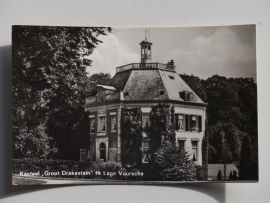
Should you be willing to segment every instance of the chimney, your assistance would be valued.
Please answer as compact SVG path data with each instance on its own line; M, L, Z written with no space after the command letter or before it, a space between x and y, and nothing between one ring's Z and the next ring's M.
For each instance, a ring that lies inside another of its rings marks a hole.
M171 60L171 65L174 66L174 60Z

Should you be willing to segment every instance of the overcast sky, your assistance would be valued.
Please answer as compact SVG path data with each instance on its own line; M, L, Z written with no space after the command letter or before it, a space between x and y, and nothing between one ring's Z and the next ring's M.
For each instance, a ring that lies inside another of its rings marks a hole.
M255 25L244 25L242 26L224 26L214 27L174 28L170 27L166 28L150 28L150 37L148 33L148 41L152 42L152 62L166 63L173 59L175 62L177 73L181 73L192 74L205 79L215 74L228 77L252 77L256 81L256 33ZM102 36L98 38L104 42L97 47L89 58L93 61L92 66L86 69L90 74L102 72L109 73L113 76L116 71L116 67L131 63L140 63L140 42L145 39L145 28L125 28L115 27L112 32L107 36Z

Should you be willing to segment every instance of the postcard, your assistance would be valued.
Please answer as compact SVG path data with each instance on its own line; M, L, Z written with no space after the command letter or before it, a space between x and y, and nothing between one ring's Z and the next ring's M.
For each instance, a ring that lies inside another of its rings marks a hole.
M53 26L30 26L14 25L12 29L12 86L13 158L12 185L78 184L168 184L208 182L258 182L258 132L256 54L256 25L217 26L207 27L75 27Z

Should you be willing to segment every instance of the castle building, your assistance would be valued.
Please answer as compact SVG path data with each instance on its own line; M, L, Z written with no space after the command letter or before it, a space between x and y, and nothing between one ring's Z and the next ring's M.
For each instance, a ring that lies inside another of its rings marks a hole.
M204 135L205 129L206 105L175 71L174 61L172 60L166 64L150 62L152 53L152 44L146 39L140 43L141 49L141 62L124 65L116 68L116 73L107 85L97 85L98 93L94 96L87 97L85 100L85 110L89 112L90 132L90 145L88 151L88 157L92 160L96 160L121 162L121 153L126 153L121 150L121 109L126 108L141 108L142 114L142 127L151 126L149 114L152 106L165 103L170 106L174 106L175 113L176 137L176 144L185 148L190 153L190 158L200 165L202 164L202 140ZM143 153L142 162L145 163L149 162L148 152L149 146L149 141L146 136L142 135L143 139L141 148Z

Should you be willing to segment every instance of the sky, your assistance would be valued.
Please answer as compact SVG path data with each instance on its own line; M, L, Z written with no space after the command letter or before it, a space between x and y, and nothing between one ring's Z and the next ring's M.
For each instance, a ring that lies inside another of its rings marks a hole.
M177 74L192 74L201 78L206 79L216 74L221 76L232 77L252 77L256 82L256 30L255 25L242 25L240 26L227 26L205 27L152 27L148 28L147 41L153 42L152 49L152 62L166 63L174 59ZM104 43L99 44L88 58L93 60L92 66L87 68L87 73L92 74L101 72L105 73L109 73L113 76L116 71L116 67L131 63L140 63L140 47L139 43L146 38L145 27L139 28L134 28L113 27L113 31L106 36L97 37Z

